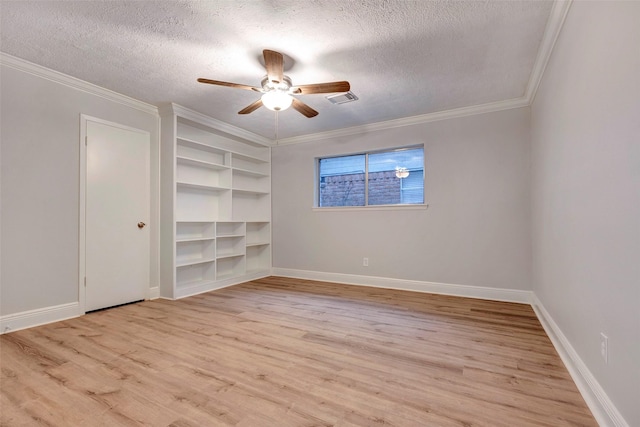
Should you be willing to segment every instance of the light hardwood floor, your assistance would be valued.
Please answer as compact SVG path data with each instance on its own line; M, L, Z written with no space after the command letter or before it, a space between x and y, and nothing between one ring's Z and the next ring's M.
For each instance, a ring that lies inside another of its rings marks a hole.
M526 305L271 277L176 301L154 300L93 313L82 317L0 336L1 392L0 421L3 426L40 425L65 426L277 426L593 426L597 425L531 308Z

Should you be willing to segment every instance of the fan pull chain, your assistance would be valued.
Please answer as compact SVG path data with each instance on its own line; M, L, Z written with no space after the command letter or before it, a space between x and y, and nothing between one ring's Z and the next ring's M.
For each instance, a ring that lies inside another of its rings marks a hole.
M279 112L277 111L275 111L275 141L277 146L279 143L279 120L278 122L279 116Z

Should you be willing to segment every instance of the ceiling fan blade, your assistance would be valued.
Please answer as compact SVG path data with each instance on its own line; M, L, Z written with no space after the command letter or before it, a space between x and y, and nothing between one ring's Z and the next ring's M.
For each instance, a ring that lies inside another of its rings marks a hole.
M201 83L224 86L229 87L255 91L259 92L263 91L261 89L256 87L240 84L227 82L208 79L202 78L198 78L197 81Z
M293 108L308 118L310 118L314 117L318 115L318 112L313 109L306 104L301 101L295 98L293 98L292 105Z
M350 90L350 86L349 82L345 81L339 81L335 82L314 84L303 85L294 87L291 88L292 93L305 95L306 94L331 93L336 92L347 92Z
M269 81L275 83L279 83L283 81L284 65L284 59L282 54L278 52L266 49L263 52L267 74Z
M259 99L243 109L238 112L238 114L248 114L254 111L263 105L262 101L263 100Z

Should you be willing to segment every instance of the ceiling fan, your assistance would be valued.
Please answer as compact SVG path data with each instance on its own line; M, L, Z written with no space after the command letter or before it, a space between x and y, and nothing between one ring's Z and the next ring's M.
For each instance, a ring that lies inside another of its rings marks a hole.
M319 113L292 95L300 95L343 92L350 91L350 82L344 81L293 86L290 78L284 74L284 59L282 53L265 49L263 53L267 74L262 80L260 87L201 78L197 78L197 82L243 89L262 93L262 97L253 103L238 112L238 114L249 114L263 105L267 108L274 111L283 111L291 106L296 110L308 118L315 117Z

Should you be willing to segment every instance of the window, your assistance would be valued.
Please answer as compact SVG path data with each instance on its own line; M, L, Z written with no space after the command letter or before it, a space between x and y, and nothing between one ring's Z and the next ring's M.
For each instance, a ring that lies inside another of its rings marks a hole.
M409 147L391 150L318 159L318 196L317 207L345 207L391 205L424 204L424 147Z

